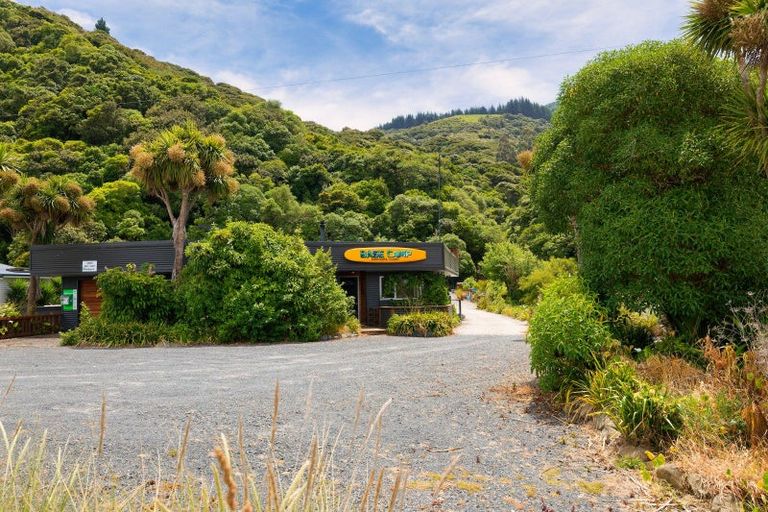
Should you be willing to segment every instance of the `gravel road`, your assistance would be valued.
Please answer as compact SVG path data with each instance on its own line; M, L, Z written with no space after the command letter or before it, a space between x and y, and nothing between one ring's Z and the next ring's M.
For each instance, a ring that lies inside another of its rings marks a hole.
M108 350L82 350L45 346L0 346L0 394L13 377L17 378L5 403L0 406L0 419L7 427L22 419L29 430L47 429L54 445L68 442L72 450L91 450L96 443L101 397L105 394L108 408L105 453L114 472L127 484L146 477L141 466L175 467L174 449L187 416L193 416L187 467L205 474L211 462L209 454L220 432L233 437L239 417L243 419L248 456L257 465L264 455L269 437L275 382L279 380L281 396L277 450L285 461L286 471L301 458L313 431L335 434L342 425L349 434L361 390L365 393L362 411L363 425L391 398L383 419L380 449L385 467L408 467L411 482L406 510L542 510L542 500L554 510L624 510L621 486L614 485L615 475L585 454L591 451L583 427L570 425L526 403L525 384L530 382L528 347L524 342L525 324L463 304L467 319L455 336L441 339L412 339L376 336L307 344ZM434 505L430 491L436 478L457 454L461 457L440 503ZM335 460L343 469L357 454L346 447L343 434Z

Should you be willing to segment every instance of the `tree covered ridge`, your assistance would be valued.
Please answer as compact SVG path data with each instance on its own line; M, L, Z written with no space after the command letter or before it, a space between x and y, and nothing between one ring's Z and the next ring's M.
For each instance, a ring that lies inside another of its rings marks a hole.
M397 116L390 121L379 126L382 130L396 130L409 128L433 122L445 118L466 115L520 114L530 118L547 120L551 118L552 110L547 106L541 105L524 97L509 100L506 104L487 107L473 107L465 109L454 109L446 113L424 112Z
M466 251L465 270L471 272L488 243L505 239L509 233L525 232L534 219L527 202L527 183L514 151L532 148L534 138L546 127L546 121L511 115L482 116L481 121L456 117L398 132L344 130L337 132L299 118L275 101L268 101L123 46L103 29L86 31L59 14L0 0L0 147L13 158L20 173L43 179L59 175L77 183L96 204L92 222L60 230L54 241L60 243L171 238L172 232L163 203L146 192L131 173L130 149L175 127L193 123L205 134L221 134L232 153L237 192L216 204L196 203L189 213L189 236L193 241L230 220L266 223L279 230L311 239L318 237L320 221L325 220L329 237L339 240L427 240L439 235ZM23 264L28 244L5 227L0 239L0 259ZM559 255L563 244L548 244L547 236L534 228L530 235Z

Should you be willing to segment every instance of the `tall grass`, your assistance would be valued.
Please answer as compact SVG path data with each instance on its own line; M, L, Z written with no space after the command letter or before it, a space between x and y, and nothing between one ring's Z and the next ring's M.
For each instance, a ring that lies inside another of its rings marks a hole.
M7 512L177 512L284 512L335 511L387 512L404 509L408 472L402 468L395 470L386 468L379 459L381 424L383 416L391 401L386 402L371 419L366 429L356 433L365 394L359 397L348 447L350 453L356 454L356 460L344 462L348 475L342 479L334 460L335 451L341 441L340 432L331 443L328 432L312 434L307 450L300 458L295 470L287 476L277 469L281 464L275 444L279 411L280 391L276 385L271 429L263 471L256 471L250 464L246 454L242 420L238 423L237 442L234 448L222 433L213 449L208 474L194 474L184 469L192 420L188 418L179 437L176 473L163 474L160 470L152 479L132 488L120 487L109 477L110 473L101 459L106 433L106 399L102 399L102 406L98 447L93 455L78 457L65 448L52 448L45 433L39 435L26 431L21 424L10 430L0 422L0 511Z

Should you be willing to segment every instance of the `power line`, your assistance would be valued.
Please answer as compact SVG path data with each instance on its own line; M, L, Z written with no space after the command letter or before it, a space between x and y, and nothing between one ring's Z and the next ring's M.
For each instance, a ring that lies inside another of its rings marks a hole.
M363 75L355 75L351 76L327 79L322 79L271 85L257 88L260 90L266 90L282 88L297 87L309 85L366 79L419 73L476 66L511 62L525 60L530 60L553 57L570 55L617 49L624 46L614 46L608 47L573 50L553 53L523 56L500 59L462 63L423 68L385 72Z

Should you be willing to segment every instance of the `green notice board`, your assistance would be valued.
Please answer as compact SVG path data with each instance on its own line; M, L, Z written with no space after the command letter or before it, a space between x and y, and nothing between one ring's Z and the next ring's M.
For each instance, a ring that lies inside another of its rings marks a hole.
M66 312L69 311L77 311L77 289L63 289L61 297L61 301L62 311Z

